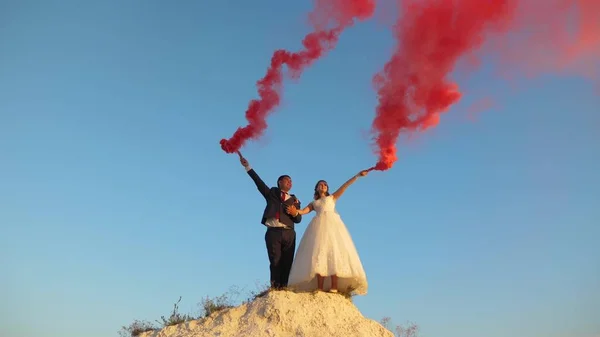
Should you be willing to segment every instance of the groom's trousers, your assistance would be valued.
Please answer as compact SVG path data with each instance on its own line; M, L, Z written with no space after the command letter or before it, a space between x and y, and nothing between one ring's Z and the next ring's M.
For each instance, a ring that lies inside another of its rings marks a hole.
M296 233L294 229L289 229L269 227L265 234L265 241L270 263L270 277L271 287L278 288L283 287L287 287L294 256L296 239Z

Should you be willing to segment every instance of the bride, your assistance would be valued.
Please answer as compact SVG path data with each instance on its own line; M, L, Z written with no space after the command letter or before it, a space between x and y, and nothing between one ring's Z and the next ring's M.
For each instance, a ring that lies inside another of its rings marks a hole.
M366 176L369 171L363 170L350 179L331 195L326 181L322 180L318 181L314 190L314 200L302 210L298 210L293 206L287 207L290 214L300 213L304 215L314 210L316 214L308 225L300 242L290 271L289 284L290 288L302 291L312 291L316 289L323 291L326 278L330 280L329 291L334 292L340 291L351 294L362 295L367 293L368 285L365 272L352 239L343 221L335 209L335 204L348 187L360 177Z

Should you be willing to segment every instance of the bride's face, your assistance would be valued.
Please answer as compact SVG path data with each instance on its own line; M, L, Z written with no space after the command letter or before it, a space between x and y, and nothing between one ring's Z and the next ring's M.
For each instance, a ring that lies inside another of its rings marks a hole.
M322 181L320 181L317 185L317 191L321 193L326 193L328 190L328 186L326 182Z

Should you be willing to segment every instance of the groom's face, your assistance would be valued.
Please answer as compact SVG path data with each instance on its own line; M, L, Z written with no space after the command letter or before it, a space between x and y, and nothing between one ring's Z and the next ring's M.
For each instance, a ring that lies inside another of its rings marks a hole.
M287 177L282 177L279 181L279 188L284 191L287 192L291 190L292 186L292 182L291 178L286 176Z

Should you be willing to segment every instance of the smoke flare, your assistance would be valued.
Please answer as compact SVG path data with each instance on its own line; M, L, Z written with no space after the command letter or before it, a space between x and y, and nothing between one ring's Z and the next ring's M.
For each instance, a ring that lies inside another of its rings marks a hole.
M379 157L374 170L388 170L397 160L396 143L400 133L424 131L437 125L440 120L440 115L461 99L462 94L457 84L449 78L461 57L469 56L487 46L498 55L502 65L531 72L544 71L567 71L586 75L597 76L600 57L600 1L592 0L399 0L399 17L394 28L396 47L394 53L381 71L374 76L373 82L378 95L378 103L372 129L375 136L375 152Z
M245 113L248 125L238 128L230 139L222 139L220 142L222 150L228 153L233 153L239 150L248 139L259 139L267 128L266 118L280 104L280 94L282 87L283 77L282 68L286 64L292 77L299 78L304 70L327 52L335 48L341 33L355 22L353 20L365 20L372 16L375 8L375 0L315 0L315 10L309 14L309 18L313 25L314 31L307 35L302 42L304 49L298 52L292 52L285 50L276 50L272 56L270 65L265 76L257 82L260 99L251 100Z

